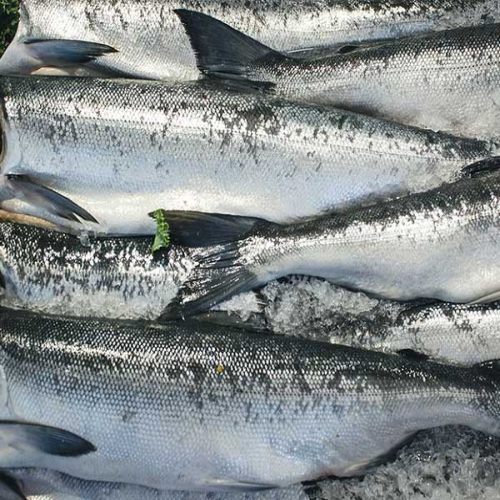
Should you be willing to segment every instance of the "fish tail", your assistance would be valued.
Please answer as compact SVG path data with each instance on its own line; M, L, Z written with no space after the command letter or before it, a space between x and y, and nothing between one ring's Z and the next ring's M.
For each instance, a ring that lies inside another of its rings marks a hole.
M246 257L247 239L278 225L260 219L220 214L209 214L194 212L174 212L164 211L165 218L169 225L172 241L181 245L198 247L202 248L195 256L196 263L187 282L182 286L173 302L172 301L162 315L163 320L190 316L201 313L221 302L235 295L252 289L260 284L260 280L252 270L253 264Z
M208 15L202 13L184 9L176 9L176 13L179 17L186 31L195 54L199 70L206 75L227 78L246 79L246 70L258 61L271 56L275 59L287 58L284 55L270 48L224 23ZM262 82L270 90L273 86L268 82Z
M219 246L217 252L202 252L196 259L196 266L192 271L188 280L183 284L174 300L169 304L162 315L162 319L175 319L184 318L201 313L222 302L234 296L252 289L259 285L259 281L256 275L249 270L244 263L237 243L231 243Z

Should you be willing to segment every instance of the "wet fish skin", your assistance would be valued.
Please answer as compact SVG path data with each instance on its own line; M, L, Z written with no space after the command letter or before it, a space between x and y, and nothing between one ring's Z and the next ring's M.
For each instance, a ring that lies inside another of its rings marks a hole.
M68 316L85 316L130 319L156 319L175 296L179 287L187 277L193 264L190 250L172 246L167 254L159 251L154 257L151 252L152 237L99 239L88 236L87 240L70 235L31 226L2 222L0 226L0 272L3 288L0 303L6 307L12 307Z
M28 499L45 500L136 500L140 499L147 500L204 500L206 495L198 493L180 492L160 490L124 483L87 481L47 469L23 468L25 469L10 469L0 471L0 492L8 498L3 500L11 500L6 494L13 494L12 486L4 482L5 492L1 489L3 478L17 482L19 487ZM251 495L256 500L307 500L307 496L303 491L301 484L287 489L274 490ZM211 495L216 500L249 500L248 494L242 493L234 493ZM18 496L14 496L12 500L21 500Z
M500 311L500 306L497 302L492 304L466 305L451 304L447 303L409 309L400 314L394 325L379 326L380 330L374 329L372 340L369 344L372 348L377 348L387 351L411 350L450 363L456 363L464 365L471 365L491 359L497 359L500 355L500 333L498 328Z
M220 19L267 44L273 43L277 50L293 50L377 38L396 37L419 32L500 21L500 6L498 0L467 0L458 2L451 0L422 0L416 1L402 0L358 0L347 5L343 0L328 2L291 2L286 0L261 2L240 0L218 3L207 0L197 1L193 0L161 2L152 0L138 4L133 0L122 0L104 3L98 0L86 0L79 2L68 0L24 0L21 4L21 19L15 41L10 50L15 55L23 39L71 39L103 43L115 48L118 52L100 59L91 65L90 72L154 79L193 79L198 77L194 57L187 38L173 9L184 8L200 11Z
M498 219L500 208L500 175L496 172L446 185L424 193L419 193L388 202L286 226L258 224L252 232L246 227L243 235L234 231L230 238L225 233L217 250L210 248L199 258L188 283L181 290L177 299L169 305L167 314L175 317L188 315L211 306L222 299L289 274L301 274L322 277L342 286L371 293L379 297L403 301L423 298L462 303L475 302L490 302L498 299L500 288L500 269L497 257L500 238ZM195 246L203 246L202 238L190 238L186 227L191 225L196 234L210 234L212 244L217 231L217 223L200 213L195 224L178 214L166 212L165 216L175 234L182 224L185 243Z
M213 18L198 13L182 10L177 11L186 27L194 48L200 68L206 74L241 79L252 82L266 82L272 85L272 93L280 97L349 109L410 125L442 131L466 137L479 137L491 140L500 136L500 24L462 28L391 41L342 54L332 53L327 57L308 59L289 57L262 45Z
M185 322L165 324L161 329L138 325L36 317L17 312L5 312L0 319L0 362L2 369L2 417L57 427L83 437L97 448L95 452L71 458L2 449L0 456L1 467L46 467L86 479L122 481L163 489L231 490L281 486L326 475L351 476L364 473L419 429L459 423L493 434L500 434L500 412L496 399L500 384L495 364L467 369L430 363L419 363L402 357L285 337L243 333L235 330ZM74 338L80 339L75 350Z
M34 193L38 195L41 184L70 199L99 221L99 226L85 222L84 227L110 234L154 234L154 222L147 214L159 208L211 212L260 217L279 222L285 222L408 192L421 191L460 178L464 166L496 154L497 147L486 142L449 136L403 126L339 110L275 100L257 93L237 92L209 84L166 84L162 82L81 79L77 78L5 78L0 79L0 91L4 104L3 127L6 147L0 180L3 209L41 217L68 227L82 227L50 210L54 203L41 205L12 184L19 175L35 183Z

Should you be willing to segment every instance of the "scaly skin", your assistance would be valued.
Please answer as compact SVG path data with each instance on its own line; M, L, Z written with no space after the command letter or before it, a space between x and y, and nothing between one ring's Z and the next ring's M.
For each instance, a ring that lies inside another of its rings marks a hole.
M378 343L376 339L372 346L392 351L410 349L444 361L469 365L488 360L500 358L500 331L498 327L500 315L500 308L498 303L482 305L473 305L439 304L411 310L401 313L395 324L380 332L382 338Z
M150 234L154 232L154 222L147 214L157 209L193 210L259 217L278 222L289 222L297 219L405 193L424 190L458 178L464 166L495 153L487 142L461 139L337 110L276 100L256 93L235 92L204 84L167 84L163 82L100 80L39 77L35 78L0 78L0 93L5 106L3 124L6 150L2 162L2 174L22 174L65 195L91 213L99 221L98 232L116 234ZM35 206L28 206L7 189L2 205L6 210L51 218ZM0 185L7 181L0 177Z
M73 236L24 225L2 222L0 226L0 271L4 288L1 303L5 306L41 311L52 314L137 319L156 319L175 295L179 286L184 282L192 265L189 252L179 247L170 248L167 256L163 251L152 256L152 237L98 239L90 237L86 243Z
M189 492L160 490L124 483L87 481L60 473L56 471L45 469L24 468L4 470L2 472L17 481L22 492L29 498L33 497L37 500L155 500L206 500L206 495L202 493L187 493ZM308 498L301 485L297 485L280 491L272 490L251 494L252 500L307 500ZM249 495L245 493L230 492L226 493L212 494L210 498L214 500L248 500ZM0 494L8 495L12 490L3 491L0 483Z
M28 38L77 39L102 43L115 47L119 53L99 59L92 69L105 74L112 73L152 79L195 79L198 75L191 46L173 9L185 8L209 14L279 50L289 50L329 45L358 40L395 37L433 30L500 21L500 9L498 0L339 0L327 1L291 0L265 1L230 0L226 2L214 2L210 0L145 0L115 0L107 2L92 0L77 2L73 0L24 0L21 10L21 20L15 42Z
M253 80L275 82L275 94L283 97L356 110L402 123L457 134L467 137L500 138L500 23L477 28L464 28L396 41L352 53L308 61L289 58L272 58L259 61L243 70L246 76Z
M500 242L500 174L494 173L445 185L430 191L411 195L391 201L285 226L260 224L237 241L224 244L223 250L208 248L202 252L188 284L182 289L176 301L169 309L169 314L173 316L198 312L232 295L289 274L302 274L323 277L338 285L371 293L379 297L402 301L423 298L428 298L461 303L494 301L500 297L500 264L498 260L498 250Z
M385 454L420 429L459 423L493 434L500 434L500 413L498 405L498 370L486 367L461 368L409 360L401 357L279 336L253 334L190 322L170 323L162 328L93 321L67 320L29 316L25 313L3 312L0 317L1 417L57 427L74 433L93 443L97 450L79 457L60 457L27 450L17 451L14 435L1 436L14 447L0 449L0 467L47 467L85 479L134 483L157 488L212 490L281 486L326 475L349 476L364 473Z
M488 304L470 305L446 303L418 306L408 306L394 319L384 315L369 318L340 313L334 316L334 326L329 329L322 326L313 327L312 332L332 342L362 348L379 350L392 353L404 350L411 350L443 362L468 366L484 361L500 358L500 332L498 325L500 318L500 306L498 302Z

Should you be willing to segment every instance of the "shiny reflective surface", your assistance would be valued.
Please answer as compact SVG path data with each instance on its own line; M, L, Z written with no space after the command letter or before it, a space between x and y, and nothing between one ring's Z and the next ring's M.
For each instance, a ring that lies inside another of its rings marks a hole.
M22 313L4 313L0 318L0 364L2 368L2 418L35 422L71 431L92 442L98 450L75 458L49 456L25 449L16 453L15 437L9 452L0 454L0 465L8 467L29 466L48 467L88 479L123 481L160 488L216 490L238 487L280 486L325 475L352 476L368 471L382 456L419 429L449 424L464 424L492 434L500 433L500 414L496 396L499 390L495 368L460 368L428 363L420 363L400 357L278 336L242 333L234 330L185 322L155 328L115 323L35 317Z
M99 0L24 0L18 38L68 38L104 43L116 48L119 53L98 60L93 69L105 74L111 73L156 79L194 79L198 76L192 51L187 38L174 10L179 7L200 11L218 18L279 50L289 50L361 40L394 37L425 31L500 21L500 10L498 0L417 0L372 0L296 1L282 0L276 1L232 0L228 2L160 0L119 0L104 4Z
M487 142L460 139L332 109L277 101L257 93L241 93L205 85L146 82L37 77L33 78L1 78L0 85L6 116L2 125L6 132L6 155L2 164L2 174L22 174L67 196L92 214L100 223L97 231L121 234L152 234L155 222L146 214L156 209L194 210L254 216L284 222L408 192L421 191L458 178L463 167L496 152ZM35 206L28 206L13 193L14 198L3 201L4 209L50 218Z

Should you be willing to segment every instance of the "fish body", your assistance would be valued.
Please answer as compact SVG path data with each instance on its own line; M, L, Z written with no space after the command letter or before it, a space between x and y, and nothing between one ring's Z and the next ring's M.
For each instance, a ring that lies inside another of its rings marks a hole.
M214 72L220 75L255 81L269 82L275 95L289 99L329 105L357 111L407 124L468 137L500 138L500 24L462 28L389 41L341 54L334 53L328 57L303 59L286 56L261 45L212 18L187 11L179 11L192 41L202 70L208 73ZM224 43L228 38L232 43L227 47Z
M16 38L4 57L3 71L14 72L25 40L64 39L81 40L109 45L118 52L96 60L84 74L124 75L150 79L195 79L198 74L189 41L174 11L177 7L197 10L220 19L264 43L273 44L277 50L294 50L376 38L396 37L419 32L500 21L500 8L498 0L433 1L385 0L359 0L347 3L342 0L311 2L236 0L219 3L208 0L167 1L149 0L139 3L135 0L121 0L110 2L95 0L23 0L21 4L21 16Z
M289 274L302 274L322 277L347 288L365 291L380 297L403 301L423 298L462 303L475 302L489 302L497 299L500 291L500 269L497 257L500 239L498 217L500 209L500 176L495 172L464 180L426 192L375 205L285 226L261 223L252 230L235 231L229 238L226 233L218 250L208 249L195 266L196 277L191 276L189 284L183 288L171 310L172 314L188 314L214 304L220 299ZM202 233L211 234L211 244L216 236L217 224L199 213L199 220L195 226ZM177 225L185 230L189 222L181 215L173 213L166 215L175 234ZM190 237L187 230L186 243L200 246L204 242Z
M206 495L199 493L160 490L124 483L87 481L48 469L21 468L0 471L0 491L2 500L25 500L19 493L24 494L28 500L170 500L206 500ZM286 489L273 490L252 494L252 499L259 500L307 500L307 496L300 484ZM212 494L213 500L248 500L248 493L226 493Z
M282 486L327 475L352 476L366 473L420 429L460 423L491 434L500 434L499 382L497 364L464 368L417 362L396 356L280 336L253 334L190 322L170 323L162 327L39 317L17 312L3 312L0 319L0 361L2 377L2 411L0 464L3 468L30 467L49 468L87 480L126 482L162 489L204 490L254 490ZM72 438L63 440L64 452L58 453L59 434L66 433ZM79 455L77 435L84 448ZM46 429L41 437L37 428ZM52 429L61 429L54 437Z
M410 309L401 313L393 325L387 325L387 329L381 325L372 331L373 337L370 343L369 336L365 336L372 348L377 348L387 351L411 350L447 362L470 365L492 359L497 359L500 355L500 334L498 326L499 322L500 308L498 303L473 305L465 305L445 303Z
M2 222L0 226L0 272L2 279L2 295L0 301L3 306L26 309L61 315L121 318L126 319L156 319L175 296L179 287L186 279L193 264L190 250L172 246L169 251L152 254L152 237L102 239L89 237L87 241L74 236L31 226Z
M276 222L285 222L408 192L420 191L460 178L464 166L495 154L496 147L487 142L453 137L337 110L276 100L254 93L236 92L208 84L169 84L158 82L39 77L35 78L4 78L0 82L4 115L1 121L6 144L2 161L1 194L3 209L46 218L70 226L76 219L72 214L76 204L84 209L83 216L100 224L87 226L99 232L115 234L154 234L154 222L147 214L159 208L223 213L265 218ZM71 214L61 222L60 206L54 207L54 191L40 193L41 184L64 195L63 205L68 206ZM46 205L39 205L42 194Z

